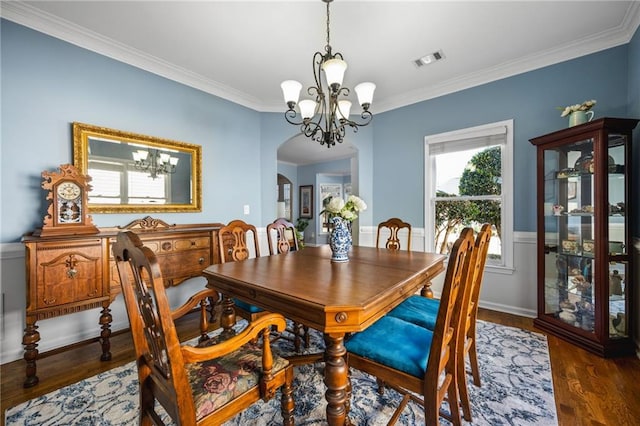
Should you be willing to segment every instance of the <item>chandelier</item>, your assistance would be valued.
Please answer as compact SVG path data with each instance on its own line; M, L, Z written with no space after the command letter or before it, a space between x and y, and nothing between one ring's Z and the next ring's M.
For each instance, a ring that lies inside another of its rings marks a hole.
M354 89L363 110L360 117L361 121L357 122L349 118L352 103L346 98L350 94L350 89L342 86L343 78L347 65L341 53L333 53L330 43L330 20L329 5L334 0L322 0L326 5L326 25L327 43L325 47L325 53L318 51L313 55L313 66L315 85L308 88L307 93L316 99L306 99L298 102L302 84L294 80L284 81L281 86L288 109L285 113L285 118L290 124L299 125L302 133L313 140L329 148L335 144L343 142L346 126L351 127L355 133L359 126L366 126L372 121L372 114L369 110L376 84L369 82L364 82L357 85ZM299 108L300 118L296 119L298 114L295 109L296 103ZM320 73L324 73L325 89Z
M172 157L167 153L149 148L146 150L137 150L132 153L135 163L134 165L136 169L143 171L148 171L152 179L156 179L159 175L166 174L171 174L175 173L179 157Z

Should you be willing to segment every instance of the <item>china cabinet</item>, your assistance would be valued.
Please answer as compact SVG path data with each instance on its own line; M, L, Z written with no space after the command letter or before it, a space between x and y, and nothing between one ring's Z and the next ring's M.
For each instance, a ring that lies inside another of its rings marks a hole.
M531 143L537 147L538 311L534 324L539 328L569 341L598 355L608 357L632 353L634 348L631 327L634 313L633 298L631 227L631 134L639 119L602 118L531 139Z

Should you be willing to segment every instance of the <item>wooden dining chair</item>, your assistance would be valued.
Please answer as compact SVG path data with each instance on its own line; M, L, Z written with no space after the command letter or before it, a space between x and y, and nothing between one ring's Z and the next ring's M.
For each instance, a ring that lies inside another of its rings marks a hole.
M227 340L210 338L195 347L180 344L173 320L189 310L180 309L172 312L169 305L160 268L154 253L131 231L118 233L113 249L134 344L139 383L140 425L164 425L161 413L155 409L160 404L175 425L219 425L261 399L268 400L281 391L281 411L284 425L294 425L292 387L293 373L292 366L287 360L272 353L268 336L272 327L283 330L287 322L281 315L271 314L249 324L242 332ZM204 299L211 296L208 289L197 294ZM262 338L262 346L250 342ZM227 385L221 377L231 379Z
M376 242L376 248L380 248L380 240L382 232L388 232L389 234L385 244L385 248L392 250L401 250L401 243L398 235L401 229L407 229L407 235L406 250L410 252L411 242L411 226L409 223L405 222L398 218L391 218L378 224Z
M465 420L472 421L470 400L467 386L466 367L466 359L468 358L474 385L481 387L477 353L476 325L479 303L479 299L489 245L492 233L492 225L484 224L475 239L474 248L475 252L472 279L469 299L464 314L468 320L464 323L463 336L463 350L458 355L459 386L460 402ZM438 299L431 299L420 296L414 295L404 301L397 307L390 311L388 315L393 316L434 331L440 302Z
M299 250L299 244L297 238L295 225L282 217L267 225L267 237L270 255L285 254ZM309 327L294 321L292 330L287 329L293 336L294 347L296 352L300 352L303 342L305 347L309 347L310 343ZM283 333L280 337L287 338Z
M267 237L270 255L277 254L281 254L299 250L299 243L297 238L295 225L291 222L283 218L279 218L267 225Z
M252 257L260 257L259 242L256 227L241 220L233 220L226 225L220 228L218 232L218 244L221 263L243 261ZM263 315L268 313L261 308L243 301L234 297L233 302L234 309L236 314L250 321L254 321ZM225 311L231 308L225 301L226 296L223 295L222 307L223 311L220 317L228 317L231 313ZM249 239L253 240L251 244L247 241Z
M456 425L461 425L457 388L456 355L460 341L459 335L462 318L460 312L465 294L469 294L469 270L473 260L473 231L469 228L465 228L453 246L448 263L439 311L435 329L431 330L389 315L385 316L363 331L352 336L346 343L348 366L373 375L386 387L390 387L403 394L403 398L388 424L394 424L409 401L412 400L424 406L425 425L439 425L439 417L444 417ZM444 412L441 408L444 399L449 402L449 413Z

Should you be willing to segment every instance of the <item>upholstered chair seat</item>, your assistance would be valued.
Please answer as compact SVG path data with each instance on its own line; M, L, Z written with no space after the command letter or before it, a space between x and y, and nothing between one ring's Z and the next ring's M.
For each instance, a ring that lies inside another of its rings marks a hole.
M416 295L413 295L404 301L398 306L391 311L390 311L388 315L420 326L430 330L434 330L440 303L440 299L434 299Z
M425 328L397 318L385 316L362 332L355 334L347 341L345 345L349 353L361 356L416 377L422 377L426 370L433 336L433 332Z
M185 368L193 396L196 412L196 420L199 421L245 393L258 386L263 372L261 367L262 363L263 349L257 344L248 343L238 350L218 358L194 363L185 363ZM288 366L290 362L274 354L273 359L272 373L277 374ZM204 347L220 343L212 338L197 347Z

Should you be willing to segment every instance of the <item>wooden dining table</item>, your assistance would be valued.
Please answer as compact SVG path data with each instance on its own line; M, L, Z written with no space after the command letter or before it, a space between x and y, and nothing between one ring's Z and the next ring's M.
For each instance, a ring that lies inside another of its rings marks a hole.
M225 333L232 333L235 317L232 298L237 298L271 312L278 312L287 318L320 331L324 333L326 346L323 358L325 364L324 375L327 421L329 425L345 425L348 420L348 368L345 361L346 350L343 342L346 334L362 331L410 296L421 290L423 294L428 293L432 278L444 270L445 256L433 253L400 251L354 246L349 253L349 261L344 263L332 263L330 246L310 247L284 255L265 256L238 262L211 265L203 271L208 281L207 287L213 288L223 294L223 307L220 321Z

